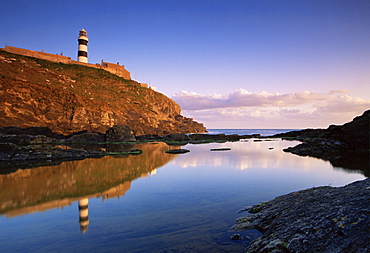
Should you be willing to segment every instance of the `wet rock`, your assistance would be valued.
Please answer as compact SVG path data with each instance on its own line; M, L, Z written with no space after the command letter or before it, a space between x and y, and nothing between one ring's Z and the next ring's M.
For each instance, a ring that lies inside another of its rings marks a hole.
M0 161L6 161L11 159L11 158L14 154L18 147L16 144L12 143L0 143Z
M88 157L88 152L84 150L72 149L61 149L61 148L48 145L32 145L28 146L24 146L15 148L13 155L7 160L15 161L38 160L52 160L77 158L84 157Z
M369 236L370 226L370 178L337 188L328 186L322 187L318 187L300 191L281 196L265 203L253 206L246 210L259 209L257 213L237 220L233 228L237 230L256 229L263 233L262 237L258 238L250 244L247 250L249 252L364 252L370 252Z
M46 144L54 142L56 142L56 140L52 138L41 135L36 135L16 134L0 134L0 138L1 142L8 143L13 143L17 145L21 145L40 144Z
M191 139L187 134L177 133L175 134L170 134L165 136L164 139L166 141L181 141L179 142L186 141L190 141Z
M133 149L128 152L130 155L139 155L143 153L143 151L139 149Z
M240 234L235 234L231 236L231 240L242 240L242 238Z
M0 143L0 152L8 152L16 150L19 147L16 144L12 143Z
M1 134L10 135L41 135L52 138L63 138L63 135L57 134L52 132L52 130L47 127L35 127L23 128L12 126L8 127L2 127L0 128L0 132Z
M173 150L169 150L165 151L165 153L174 154L181 154L190 152L190 150L184 149L171 149Z
M157 135L138 135L140 136L136 136L136 140L139 141L151 141L156 140L154 141L162 140L163 138L163 136Z
M92 133L88 132L84 133L78 134L73 135L64 141L67 143L80 143L93 142L97 143L106 141L105 140L105 135L97 132Z
M230 148L213 148L215 149L210 149L210 151L229 151L232 149Z
M225 134L191 134L188 136L192 139L190 140L225 140L227 138Z
M107 142L125 142L136 141L135 137L132 133L131 135L130 127L126 125L117 125L108 129L105 134L106 139L104 140Z

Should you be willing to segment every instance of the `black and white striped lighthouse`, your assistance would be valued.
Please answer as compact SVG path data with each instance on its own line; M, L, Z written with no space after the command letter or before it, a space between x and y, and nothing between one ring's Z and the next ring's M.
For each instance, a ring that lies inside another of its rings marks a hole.
M88 40L87 36L87 32L83 29L79 32L78 43L78 62L81 62L88 63L87 48Z

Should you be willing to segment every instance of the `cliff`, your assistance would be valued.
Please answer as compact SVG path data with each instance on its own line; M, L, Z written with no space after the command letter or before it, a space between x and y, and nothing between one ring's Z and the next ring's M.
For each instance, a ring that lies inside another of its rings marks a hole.
M125 79L101 69L80 65L58 63L36 58L14 54L0 50L0 126L17 126L23 128L36 126L49 128L54 132L65 135L84 130L92 132L104 132L114 125L129 125L134 135L153 134L160 134L202 132L206 130L203 125L180 115L181 109L177 103L162 94L143 87L135 81Z

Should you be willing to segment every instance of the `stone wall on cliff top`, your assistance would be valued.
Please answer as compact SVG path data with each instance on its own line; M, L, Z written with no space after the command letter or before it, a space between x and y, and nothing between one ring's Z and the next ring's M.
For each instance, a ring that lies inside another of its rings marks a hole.
M0 50L15 54L37 58L46 60L58 63L71 64L82 65L105 70L111 73L119 76L125 79L131 79L130 72L122 65L105 62L102 60L101 64L93 64L75 61L69 57L61 55L35 51L16 47L6 46L4 49L0 48Z
M65 135L84 130L100 132L104 133L108 128L114 125L129 125L134 135L153 134L160 134L202 132L206 130L202 124L180 115L181 109L177 103L162 94L140 86L137 82L120 77L103 70L81 65L74 65L52 62L40 59L14 54L0 50L0 126L16 126L24 128L37 126L48 127L53 131Z

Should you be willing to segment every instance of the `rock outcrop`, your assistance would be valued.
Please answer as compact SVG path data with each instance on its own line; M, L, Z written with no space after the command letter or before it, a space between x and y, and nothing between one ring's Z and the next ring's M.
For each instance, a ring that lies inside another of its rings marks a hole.
M291 193L257 205L245 209L253 214L237 220L234 229L238 230L257 229L264 235L253 241L248 247L247 252L356 252L361 253L370 251L369 237L370 227L370 178L356 182L343 187L336 188L328 186L309 189Z
M370 147L370 110L367 110L360 116L355 117L351 122L346 123L342 125L332 125L325 129L307 129L299 131L294 131L275 135L272 137L288 137L296 139L301 141L305 143L316 142L319 140L325 140L331 142L337 146L337 149L348 150L346 151L357 150L368 150ZM333 149L328 149L329 151Z
M300 131L294 131L286 133L274 135L273 137L289 138L301 141L302 143L294 147L287 148L284 151L303 156L310 156L330 161L334 166L345 167L351 169L364 171L365 176L370 176L370 110L366 110L361 116L355 117L352 121L342 125L332 125L325 129L307 129Z
M15 126L23 128L30 127L47 127L55 133L67 135L84 130L103 133L110 127L117 125L128 125L131 129L133 135L156 134L163 135L173 133L198 133L206 131L205 127L192 119L181 116L181 107L167 96L144 87L132 80L127 80L103 70L81 65L72 65L52 62L44 60L10 53L0 50L0 127Z

